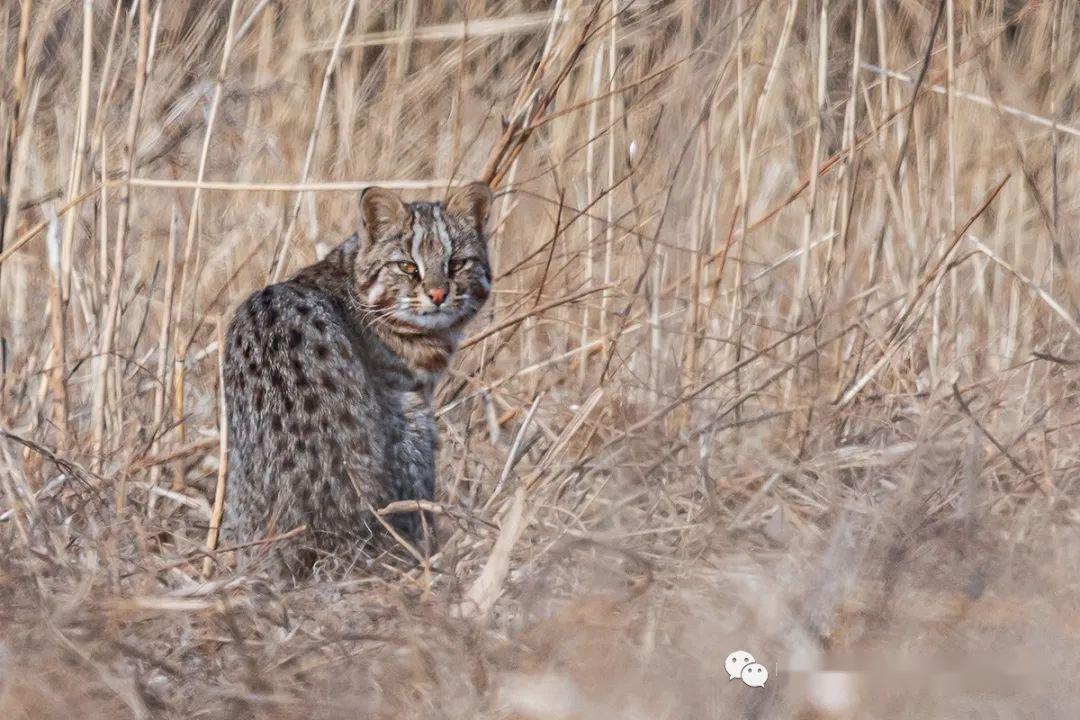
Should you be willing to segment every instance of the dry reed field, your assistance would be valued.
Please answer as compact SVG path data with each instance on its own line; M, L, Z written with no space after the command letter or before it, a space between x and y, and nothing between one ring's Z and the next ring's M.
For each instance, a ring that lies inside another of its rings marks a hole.
M0 0L0 336L0 718L759 718L1075 718L1080 715L1080 424L1079 389L1080 5L1063 0ZM287 584L232 565L233 549L213 542L225 458L219 351L227 318L249 292L304 267L356 229L358 191L378 183L420 200L476 178L492 183L494 292L436 395L441 443L436 506L441 544L404 562L379 555L352 572ZM762 689L728 678L724 658L746 649L770 672Z

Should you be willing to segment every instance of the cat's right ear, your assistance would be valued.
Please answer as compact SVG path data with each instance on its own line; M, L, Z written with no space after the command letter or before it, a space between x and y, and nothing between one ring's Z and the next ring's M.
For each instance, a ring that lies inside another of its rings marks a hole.
M392 191L379 187L369 187L362 192L360 198L360 210L362 230L362 235L367 243L379 240L389 231L400 228L404 226L408 216L408 210L400 198Z

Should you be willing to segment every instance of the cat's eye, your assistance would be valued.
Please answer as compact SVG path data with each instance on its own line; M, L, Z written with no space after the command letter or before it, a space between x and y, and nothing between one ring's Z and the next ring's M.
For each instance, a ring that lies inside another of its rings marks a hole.
M465 267L468 261L465 259L454 259L449 262L449 270L451 274L456 274Z
M419 272L418 267L416 264L409 262L398 262L397 265L398 269L410 276L418 276Z

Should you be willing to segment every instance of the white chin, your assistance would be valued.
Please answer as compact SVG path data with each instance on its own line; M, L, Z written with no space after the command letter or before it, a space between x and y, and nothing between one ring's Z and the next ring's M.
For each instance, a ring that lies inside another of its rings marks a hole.
M397 315L398 319L416 328L426 330L440 330L449 328L458 320L457 313L445 311L440 311L427 314L420 314L409 312L402 312Z

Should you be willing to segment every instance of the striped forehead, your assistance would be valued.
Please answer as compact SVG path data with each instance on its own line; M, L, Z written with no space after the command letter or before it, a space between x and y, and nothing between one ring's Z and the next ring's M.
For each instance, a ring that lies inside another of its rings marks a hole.
M412 206L412 222L411 253L414 258L444 254L449 255L452 249L452 245L440 204L418 203Z

